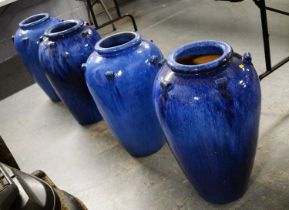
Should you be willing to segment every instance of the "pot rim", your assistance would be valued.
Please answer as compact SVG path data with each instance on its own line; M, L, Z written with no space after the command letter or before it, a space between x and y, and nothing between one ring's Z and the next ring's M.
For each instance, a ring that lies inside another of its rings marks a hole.
M123 31L125 32L120 32L109 35L101 39L96 43L95 48L96 52L100 54L111 54L119 52L131 47L135 46L141 43L141 36L139 33L130 31Z
M55 38L62 37L66 35L76 31L80 29L84 25L84 21L82 20L76 20L72 19L70 20L66 20L58 23L50 27L45 31L44 36L51 38Z
M28 17L23 20L19 23L19 27L23 29L24 29L37 25L46 21L46 20L50 18L50 15L47 13L38 13L40 14L36 14Z
M233 54L233 50L231 46L225 42L214 40L202 40L204 41L191 42L183 45L178 48L169 54L167 63L173 72L180 73L189 74L193 74L205 72L209 72L221 66L228 62L231 58ZM177 60L183 57L191 55L195 55L196 56L201 55L205 55L214 54L220 55L220 57L212 61L206 63L194 65L188 65L177 62Z

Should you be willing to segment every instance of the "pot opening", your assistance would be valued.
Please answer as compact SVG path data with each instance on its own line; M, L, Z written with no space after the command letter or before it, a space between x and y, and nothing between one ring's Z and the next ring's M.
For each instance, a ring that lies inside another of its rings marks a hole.
M221 55L213 54L207 54L205 55L190 55L179 58L176 61L181 64L186 65L198 65L203 64L214 61L214 60L218 59Z
M84 22L81 20L67 20L58 23L51 27L45 32L45 36L52 38L55 38L62 37L67 34L69 34L73 32L77 31L84 26Z
M170 54L168 61L169 65L174 72L189 73L199 73L203 71L210 71L218 67L228 61L231 57L233 52L231 47L227 44L223 42L217 41L203 41L199 42L193 42L182 46Z
M46 17L44 14L40 14L38 15L32 16L28 18L23 21L23 24L27 24L32 23L36 21L40 20Z
M121 34L116 34L109 37L105 39L101 42L100 42L99 46L103 48L109 48L119 46L131 41L132 40L137 36L133 33L119 33Z
M40 23L41 23L49 18L49 14L45 13L41 13L41 14L34 15L29 17L25 19L19 23L19 26L23 28L23 27L27 27L39 24Z
M122 51L138 45L140 44L142 40L140 34L139 34L135 32L131 32L127 31L129 32L122 32L111 35L104 38L99 41L95 46L95 50L100 54L113 55Z
M50 32L53 33L63 32L66 31L66 30L71 28L77 25L77 23L75 22L65 22L67 23L60 24L53 28Z

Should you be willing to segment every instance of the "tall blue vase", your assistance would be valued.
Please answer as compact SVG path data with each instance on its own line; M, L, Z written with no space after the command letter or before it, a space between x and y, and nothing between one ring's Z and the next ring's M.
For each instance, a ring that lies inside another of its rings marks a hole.
M162 68L155 81L154 88L154 98L157 114L168 141L169 145L186 176L202 197L213 203L226 203L237 199L243 195L246 189L253 164L256 150L260 113L260 105L261 97L259 80L248 53L243 56L233 52L232 48L227 44L219 41L203 41L186 44L171 53L166 63ZM215 58L206 62L196 63L198 58Z
M153 104L152 95L153 82L159 69L159 62L163 57L159 49L152 43L142 38L139 33L129 32L122 32L104 38L97 43L94 51L89 58L86 64L86 81L90 91L103 117L123 145L130 154L134 156L147 156L159 150L164 145L164 136L157 119Z
M61 21L57 18L51 17L46 13L36 14L25 19L19 23L19 28L16 33L13 37L15 47L17 51L20 55L27 69L31 74L33 78L43 90L49 97L52 101L56 102L60 100L47 78L44 71L43 67L40 65L38 56L39 40L42 35L43 35L45 30L49 27Z
M95 44L100 38L99 34L92 27L88 26L81 20L67 20L50 27L45 33L39 48L39 56L41 64L44 66L48 77L61 99L68 108L79 123L83 125L94 123L102 119L102 118L87 88L85 81L84 73L81 68L81 64L85 62L93 50Z

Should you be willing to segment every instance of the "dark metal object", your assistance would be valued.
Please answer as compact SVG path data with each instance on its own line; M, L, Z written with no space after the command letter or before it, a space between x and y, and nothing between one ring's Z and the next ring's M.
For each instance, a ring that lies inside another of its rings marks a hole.
M111 19L112 21L112 17L109 12L106 6L103 1L104 0L96 0L92 2L90 2L90 3L93 8L93 5L96 3L100 3L100 4L104 11L101 13L106 13L106 14L110 21ZM92 25L91 15L90 10L87 3L87 0L82 0L80 1L85 1L87 11L90 25ZM115 32L116 28L114 24L115 23L112 23L112 27Z
M1 136L0 137L0 162L2 162L10 166L19 170L20 170L20 169L18 165L12 154L5 143Z
M13 183L10 176L9 176L7 171L2 167L0 162L0 209L3 210L10 210L18 195L19 195L19 191L16 185L14 182Z
M265 0L262 0L259 5L261 17L262 28L263 36L264 50L265 54L266 66L266 71L270 71L272 66L271 61L270 44L268 26L267 17L267 13L265 7ZM255 2L256 4L256 1Z
M37 171L30 175L1 163L0 161L0 173L2 174L0 179L0 209L3 210L62 210L87 210L83 203L75 197L59 189L43 171Z
M91 0L86 0L88 8L92 17L92 20L94 24L96 29L99 29L111 24L115 23L115 22L120 20L124 18L130 18L131 21L133 25L135 31L137 31L137 26L135 20L135 19L132 15L128 14L126 14L122 15L119 8L119 4L118 4L117 0L113 0L116 9L117 15L118 17L108 21L100 25L98 25L96 18L96 16L93 10L93 7L91 3Z
M70 210L87 210L84 204L77 198L58 188L51 180L43 171L37 171L31 174L31 175L18 170L19 168L17 164L2 138L0 136L0 210Z
M286 58L282 60L278 63L276 65L272 66L271 61L271 56L269 34L268 29L267 14L266 10L268 10L274 12L284 15L289 16L289 13L284 11L279 10L274 8L268 7L266 7L266 3L265 0L253 0L260 10L262 27L263 35L264 48L266 64L266 72L262 74L259 76L260 80L261 80L288 62L289 62L289 57Z
M277 63L276 65L272 66L271 59L271 55L269 34L267 16L267 10L273 12L287 16L289 16L289 12L284 11L266 6L266 0L253 0L260 10L262 29L263 35L264 49L266 65L266 72L265 72L260 75L259 76L260 80L261 80L269 75L273 72L278 69L289 61L289 56ZM218 1L222 1L239 2L244 0L215 0Z
M58 188L54 183L46 174L46 173L40 170L33 172L32 175L39 178L49 185L54 191L59 198L60 200L60 210L87 210L86 206L77 198Z

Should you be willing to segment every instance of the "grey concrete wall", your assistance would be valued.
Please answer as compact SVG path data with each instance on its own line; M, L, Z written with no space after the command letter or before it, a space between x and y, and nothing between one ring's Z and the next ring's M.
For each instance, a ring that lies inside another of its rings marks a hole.
M6 10L0 17L0 63L16 55L14 48L11 41L11 35L14 34L18 27L18 23L23 19L31 15L42 12L47 12L53 16L56 16L63 19L80 18L86 20L88 19L87 12L84 2L75 0L19 0L16 2L11 4ZM95 8L96 13L101 9L97 4ZM105 1L108 6L112 5L110 1ZM3 6L0 10L0 15L4 9Z

